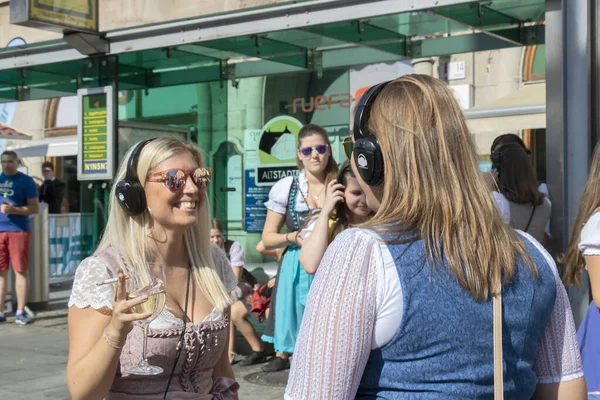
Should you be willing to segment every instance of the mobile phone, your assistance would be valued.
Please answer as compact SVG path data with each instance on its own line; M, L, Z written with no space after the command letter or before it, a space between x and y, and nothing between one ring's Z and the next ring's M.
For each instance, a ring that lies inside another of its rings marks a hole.
M342 184L343 184L343 178L345 171L345 169L340 169L337 174L337 178L336 179L337 183Z
M349 160L345 160L341 165L338 171L336 180L338 184L343 184L343 177L347 169L350 168L350 164Z

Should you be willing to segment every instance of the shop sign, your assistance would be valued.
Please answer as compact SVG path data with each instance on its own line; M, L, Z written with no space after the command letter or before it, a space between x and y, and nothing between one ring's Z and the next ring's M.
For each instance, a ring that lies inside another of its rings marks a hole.
M114 157L113 148L113 135L112 86L100 88L78 90L79 117L78 124L79 149L78 154L78 180L110 180L113 176L113 161Z
M71 30L98 33L98 0L10 0L10 23L34 28L38 28L62 33L66 30Z
M346 109L351 107L353 102L357 102L365 91L369 89L370 86L366 86L358 89L353 96L349 93L332 94L328 96L322 95L314 97L312 96L307 99L303 97L299 98L294 98L292 102L292 114L301 111L304 113L309 113L315 111L323 111L331 109L333 107L337 107Z

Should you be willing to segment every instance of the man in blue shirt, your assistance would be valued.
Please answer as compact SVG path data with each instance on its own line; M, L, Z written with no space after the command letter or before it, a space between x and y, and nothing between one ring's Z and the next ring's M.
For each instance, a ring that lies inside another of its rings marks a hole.
M29 215L37 213L39 209L38 195L36 186L32 178L22 173L17 170L17 154L12 151L4 151L0 158L2 169L0 176L0 322L5 322L6 318L4 314L4 304L7 291L9 264L11 263L16 276L16 288L17 304L16 323L26 325L31 321L29 316L24 311L26 304L28 289L28 276L30 245L30 236Z

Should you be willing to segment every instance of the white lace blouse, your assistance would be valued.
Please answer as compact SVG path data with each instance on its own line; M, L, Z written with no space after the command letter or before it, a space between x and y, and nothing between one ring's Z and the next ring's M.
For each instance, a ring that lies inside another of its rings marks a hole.
M390 342L401 325L403 305L402 290L394 261L387 247L374 232L360 229L350 229L341 233L329 247L322 260L312 285L296 347L289 379L285 394L286 400L329 399L352 399L355 395L371 350L381 347ZM583 376L582 365L576 337L575 327L566 292L559 278L555 263L549 254L529 234L518 232L536 246L546 258L555 275L557 292L555 306L538 350L534 368L540 383L548 383L572 380Z
M114 278L113 268L105 263L105 261L96 256L91 256L81 262L76 271L71 294L68 304L69 308L73 306L80 308L85 308L90 307L96 310L112 310L112 305L114 294L114 285L107 285L97 286L96 283L109 279ZM237 280L224 251L215 245L211 245L212 253L216 268L228 292L233 292L237 286ZM171 325L181 325L181 320L175 317L169 312L165 310L161 315L152 322L151 327L156 328L160 325L167 323ZM207 316L206 320L218 320L222 317L221 313L213 312Z

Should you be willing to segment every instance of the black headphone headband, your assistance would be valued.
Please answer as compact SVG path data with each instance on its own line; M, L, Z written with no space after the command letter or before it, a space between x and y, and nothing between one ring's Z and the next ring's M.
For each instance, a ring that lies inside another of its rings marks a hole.
M141 154L142 149L154 138L139 142L133 149L127 162L125 178L116 183L115 194L120 205L127 214L133 217L142 214L147 207L146 204L145 192L137 175L137 170L138 160Z
M136 144L128 160L126 172L125 181L131 182L135 179L138 179L137 174L137 168L138 160L142 150L149 142L154 140L154 138L150 139L144 140Z
M353 157L360 176L367 185L374 186L379 185L383 180L383 158L379 143L377 139L368 129L368 123L371 110L377 96L385 86L392 81L388 81L373 86L366 91L361 97L358 103L354 118L354 127L353 131L354 143Z
M368 130L368 122L371 108L377 96L385 86L392 81L387 81L378 84L371 87L361 96L355 113L353 135L355 140L361 138L368 136L372 136Z

